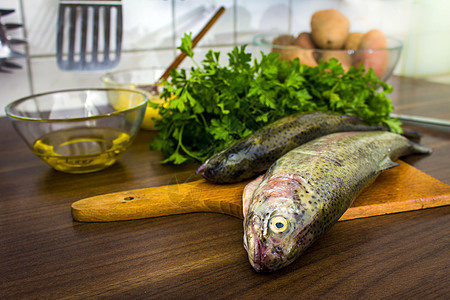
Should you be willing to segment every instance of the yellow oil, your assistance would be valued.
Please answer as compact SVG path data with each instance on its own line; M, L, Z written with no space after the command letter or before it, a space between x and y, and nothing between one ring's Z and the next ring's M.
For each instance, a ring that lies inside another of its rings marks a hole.
M82 127L56 131L45 135L40 138L34 143L33 152L44 161L57 170L69 173L86 173L101 170L113 164L125 151L131 142L129 134L113 128L91 127Z
M146 109L144 117L141 126L142 129L151 130L155 129L155 123L154 119L160 119L161 117L158 110L149 106ZM162 104L163 100L158 97L160 96L153 96L148 99L153 102Z
M149 106L147 106L143 120L141 124L141 128L147 130L155 130L155 123L154 119L162 118L158 110ZM115 99L110 99L114 108L118 110L129 108L130 104L129 97L128 93L119 93L113 98ZM150 101L156 103L163 104L164 100L161 99L158 94L152 93L148 91L154 89L153 85L146 86L142 85L138 87L141 90L145 90ZM130 84L130 88L136 88L136 86Z

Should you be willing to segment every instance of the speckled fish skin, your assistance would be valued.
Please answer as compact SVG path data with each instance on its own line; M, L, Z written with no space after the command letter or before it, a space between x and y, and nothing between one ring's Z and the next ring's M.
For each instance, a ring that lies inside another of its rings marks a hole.
M307 113L296 114L286 117L264 127L250 135L238 141L210 158L197 170L197 174L201 174L206 179L212 182L219 183L229 183L238 182L250 178L267 170L273 162L284 154L298 146L316 138L328 134L337 132L362 131L387 130L386 127L376 125L372 127L357 117L338 114L330 112L311 112Z
M244 246L248 253L249 260L254 269L259 272L269 272L278 270L290 264L300 255L319 237L332 227L344 213L364 187L372 183L381 171L399 165L391 160L413 153L430 153L431 150L413 142L400 135L382 131L373 132L356 132L336 133L318 138L292 150L276 161L264 175L247 185L243 195L244 223Z

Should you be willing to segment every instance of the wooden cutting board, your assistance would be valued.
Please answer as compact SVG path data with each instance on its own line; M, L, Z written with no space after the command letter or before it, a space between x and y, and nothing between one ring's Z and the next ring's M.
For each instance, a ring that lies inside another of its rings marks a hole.
M86 222L104 222L130 220L194 212L212 212L228 214L242 219L242 192L248 181L234 184L214 184L202 179L186 183L126 191L96 196L80 200L72 204L72 216L75 221ZM407 211L446 205L450 205L450 186L424 173L403 161L399 161L399 166L388 170L379 175L375 182L360 194L340 220L346 220Z

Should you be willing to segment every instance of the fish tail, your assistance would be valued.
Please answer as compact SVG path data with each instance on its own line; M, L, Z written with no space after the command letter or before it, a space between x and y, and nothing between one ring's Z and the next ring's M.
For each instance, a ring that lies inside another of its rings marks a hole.
M427 147L415 142L411 142L412 148L413 153L424 154L430 154L432 153L432 149L428 147Z
M371 125L369 129L367 126L367 122L366 124L363 119L357 116L349 115L344 115L343 114L342 119L351 124L358 126L362 126L363 129L370 130L377 130L390 131L389 127L385 125L377 124ZM418 131L402 128L403 132L404 133L400 134L412 141L419 142L422 136Z
M419 142L422 136L419 132L414 130L408 129L403 128L403 133L401 135L407 138L412 141L417 142Z

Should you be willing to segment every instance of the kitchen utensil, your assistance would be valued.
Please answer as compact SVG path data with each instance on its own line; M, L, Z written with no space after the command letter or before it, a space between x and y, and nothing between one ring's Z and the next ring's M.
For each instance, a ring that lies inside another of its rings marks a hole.
M22 68L21 65L14 63L11 62L6 60L7 59L0 59L0 72L5 73L10 73L12 72L8 69L20 69Z
M0 9L0 17L13 13L15 10L13 9Z
M201 30L192 40L192 47L194 48L198 43L210 29L217 21L225 11L225 9L222 5L204 27ZM161 76L159 81L165 80L169 77L170 73L171 70L178 67L181 62L185 59L187 53L181 52L169 66Z
M446 120L442 119L425 117L419 116L406 115L400 114L395 114L394 113L390 114L392 118L397 118L402 121L413 122L427 124L432 125L445 126L450 127L450 120Z
M124 154L131 144L140 127L147 105L148 98L146 94L140 91L113 89L76 89L50 92L26 97L15 101L7 105L5 110L15 129L34 153L45 162L57 170L69 173L86 173L101 170L111 165Z
M28 57L26 55L16 51L12 49L12 45L16 45L25 44L26 42L25 40L14 38L9 37L7 34L7 30L11 30L22 27L22 24L14 23L9 23L3 24L1 18L1 17L9 14L15 11L12 9L0 9L0 72L10 73L9 69L19 69L22 67L15 63L8 61L8 59L24 58Z
M23 24L17 23L5 23L3 24L4 28L3 27L4 31L5 32L9 30L12 30L23 27ZM7 37L8 40L10 45L15 45L24 44L28 43L25 40L11 37ZM5 35L6 37L6 34Z
M4 25L7 31L8 30L24 27L23 26L23 24L17 23L5 23Z
M67 71L86 71L110 69L114 67L119 63L121 54L122 34L122 5L120 0L77 1L71 0L60 0L57 25L57 63L60 69Z
M0 59L7 59L22 58L26 58L26 55L15 51L11 48L10 42L7 36L6 31L4 26L0 23Z
M196 181L186 183L126 191L91 197L80 200L72 204L72 215L75 221L86 222L101 222L129 220L195 212L213 212L226 214L242 218L242 193L247 182L231 184L214 184L201 179ZM388 170L382 173L373 184L364 190L355 200L352 205L339 220L345 220L433 207L446 205L450 205L450 186L445 184L402 161L398 161L400 166Z

